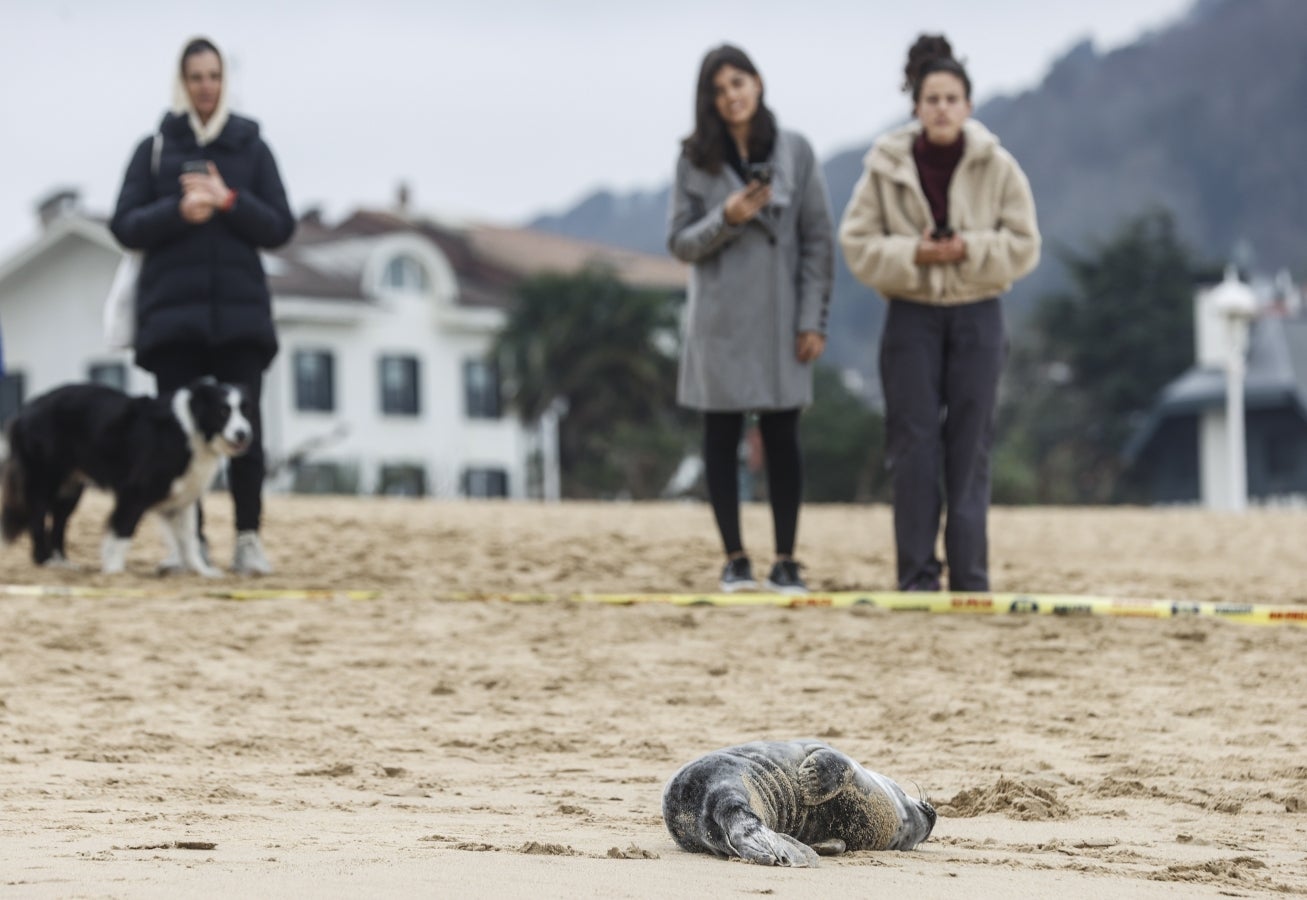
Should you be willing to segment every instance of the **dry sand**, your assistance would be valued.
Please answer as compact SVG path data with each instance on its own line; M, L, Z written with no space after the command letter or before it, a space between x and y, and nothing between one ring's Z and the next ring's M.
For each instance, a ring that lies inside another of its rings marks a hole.
M109 597L0 597L0 895L20 897L330 896L613 897L1209 897L1307 893L1307 628L1199 620L954 616L829 609L614 607L559 602L532 605L441 600L454 591L668 591L712 589L719 560L709 513L704 505L527 505L269 497L265 534L279 571L257 586L379 589L378 599L228 601L204 596L208 581L151 576L161 545L151 524L135 545L126 577L33 570L24 543L0 552L0 583L111 587ZM753 739L820 736L872 768L924 790L943 810L932 839L911 853L851 853L811 870L767 869L680 852L660 821L660 787L679 765L714 748ZM995 589L1307 604L1302 562L1307 513L1284 511L1222 516L1194 511L996 509L990 525ZM815 588L884 589L893 581L888 511L883 507L807 507L800 546ZM70 551L79 562L93 563L106 502L92 497L75 522ZM217 558L230 558L229 502L219 495L207 501ZM770 543L767 510L746 510L746 538L759 550Z

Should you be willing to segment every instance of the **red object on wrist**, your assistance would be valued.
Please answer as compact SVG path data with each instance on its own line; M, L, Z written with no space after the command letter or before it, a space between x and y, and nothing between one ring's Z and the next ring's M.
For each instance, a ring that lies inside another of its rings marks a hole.
M237 199L238 191L234 189L230 189L224 202L220 207L221 212L227 212L232 209Z

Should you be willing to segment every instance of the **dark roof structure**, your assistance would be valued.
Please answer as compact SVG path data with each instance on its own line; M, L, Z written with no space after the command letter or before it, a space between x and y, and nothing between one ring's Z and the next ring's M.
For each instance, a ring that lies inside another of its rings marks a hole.
M1247 355L1244 397L1246 411L1293 406L1307 419L1307 317L1269 314L1260 316L1251 323ZM1225 404L1226 372L1220 368L1194 366L1164 388L1152 410L1136 430L1123 451L1127 462L1133 462L1139 457L1165 421L1172 417L1197 414Z
M545 272L573 273L589 265L607 266L631 286L683 291L689 270L676 260L527 229L484 226L455 228L430 220L387 211L358 210L334 226L326 226L315 212L304 216L290 245L265 255L267 272L274 295L364 301L362 278L365 264L378 241L397 234L415 234L432 242L446 257L459 283L458 305L504 309L511 305L516 286L527 277Z

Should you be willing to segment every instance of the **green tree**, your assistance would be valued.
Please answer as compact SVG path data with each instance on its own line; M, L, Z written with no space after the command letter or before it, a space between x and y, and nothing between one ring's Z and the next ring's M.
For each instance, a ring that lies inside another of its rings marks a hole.
M685 418L675 405L677 301L665 293L635 289L623 284L610 270L593 268L574 275L546 274L525 281L494 350L506 369L509 400L524 421L535 421L557 398L566 401L567 411L560 424L560 463L564 496L578 498L625 496L655 498L686 450Z
M802 414L801 423L804 464L804 498L811 502L852 502L887 498L888 474L884 466L884 428L882 416L868 408L862 400L847 388L839 372L830 366L818 365L814 374L814 403Z
M1072 282L1068 290L1044 297L1037 303L1007 370L999 416L1000 443L995 452L995 498L1001 502L1102 503L1134 499L1120 453L1131 432L1165 385L1184 371L1193 361L1193 299L1196 283L1207 274L1180 239L1170 212L1153 210L1130 220L1089 255L1062 254Z

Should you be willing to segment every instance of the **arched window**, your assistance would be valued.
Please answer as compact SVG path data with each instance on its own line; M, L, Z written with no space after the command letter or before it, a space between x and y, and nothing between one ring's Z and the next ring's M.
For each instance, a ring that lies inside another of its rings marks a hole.
M430 283L428 274L422 264L412 256L401 254L391 259L387 264L382 277L382 285L384 289L411 293L424 293L429 291Z

